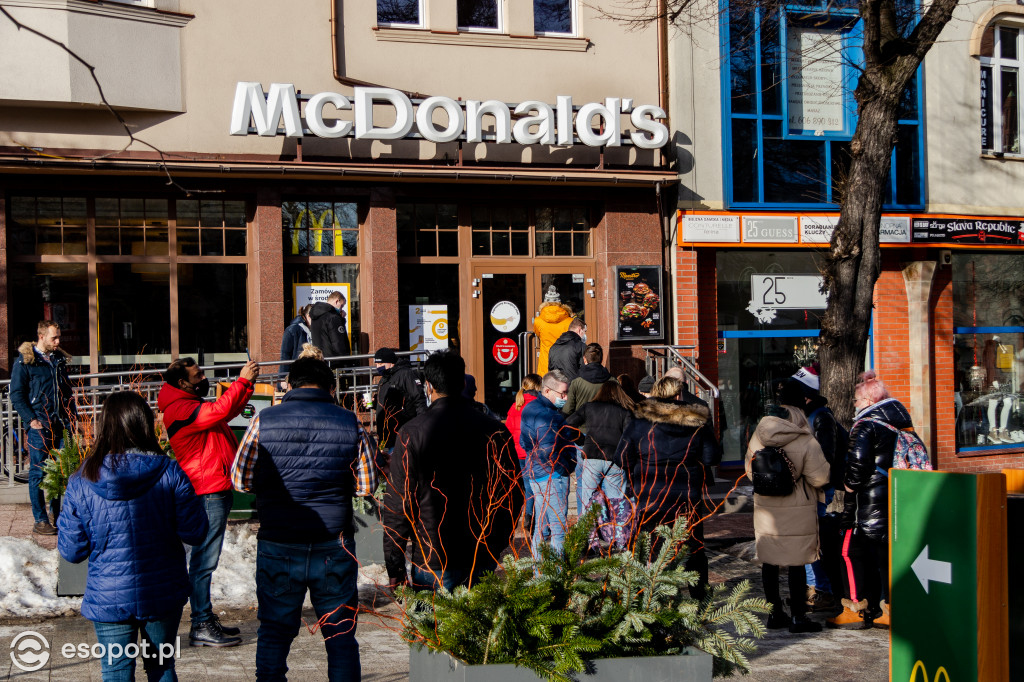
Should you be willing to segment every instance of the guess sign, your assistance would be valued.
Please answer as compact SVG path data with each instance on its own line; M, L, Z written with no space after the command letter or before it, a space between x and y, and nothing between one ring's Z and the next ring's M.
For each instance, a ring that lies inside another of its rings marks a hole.
M497 362L502 365L510 365L516 361L518 357L518 347L512 339L507 337L502 337L495 342L492 348L492 355Z

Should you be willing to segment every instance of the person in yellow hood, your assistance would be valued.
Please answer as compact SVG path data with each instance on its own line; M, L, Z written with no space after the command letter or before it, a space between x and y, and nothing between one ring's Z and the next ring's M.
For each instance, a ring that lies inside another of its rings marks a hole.
M534 331L540 344L539 358L536 373L542 376L548 372L548 357L551 346L563 333L567 331L574 316L571 308L567 305L560 302L560 297L556 288L552 284L544 295L544 300L533 322Z

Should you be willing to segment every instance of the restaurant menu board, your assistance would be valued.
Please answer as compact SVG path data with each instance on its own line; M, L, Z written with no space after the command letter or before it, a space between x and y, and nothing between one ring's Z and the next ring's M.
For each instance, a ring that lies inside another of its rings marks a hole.
M663 337L664 331L662 299L661 270L660 266L617 266L615 272L618 314L617 340L644 339L658 339Z

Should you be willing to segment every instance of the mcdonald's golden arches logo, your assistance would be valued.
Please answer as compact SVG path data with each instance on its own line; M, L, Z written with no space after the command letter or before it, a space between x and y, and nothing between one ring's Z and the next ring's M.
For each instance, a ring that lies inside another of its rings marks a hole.
M915 664L910 675L909 682L951 682L948 674L946 670L943 666L939 666L935 673L935 678L929 679L927 669L922 660L918 660ZM921 675L918 679L918 673L919 669Z

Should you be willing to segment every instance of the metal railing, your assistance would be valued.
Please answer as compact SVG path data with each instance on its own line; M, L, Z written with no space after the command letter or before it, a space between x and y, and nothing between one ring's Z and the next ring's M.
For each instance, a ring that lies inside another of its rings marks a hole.
M128 390L140 393L155 411L157 407L157 396L163 384L160 371L150 369L71 375L78 416L92 421L98 414L106 397L113 393ZM373 354L324 358L335 366L335 397L338 403L355 412L366 428L375 431L375 401L377 386L374 382L375 369L372 364ZM6 479L8 487L27 481L29 462L25 425L11 401L9 380L0 381L0 446L3 469L0 473L0 481ZM278 367L276 372L261 373L257 380L257 392L264 395L274 395L279 385L287 376L287 367L293 362L276 360L257 363L262 367ZM246 363L245 362L200 366L212 383L232 380ZM414 365L420 364L423 352L400 351L396 355L412 360Z
M522 377L534 372L535 362L539 349L537 345L537 338L535 333L531 331L524 331L519 333L518 338L519 354L519 363Z
M697 364L698 358L696 346L672 345L653 345L641 347L646 352L645 365L647 373L656 379L660 379L671 367L677 367L682 370L687 389L703 401L707 402L710 409L712 420L715 420L716 410L720 395L718 387L709 379L699 371Z

